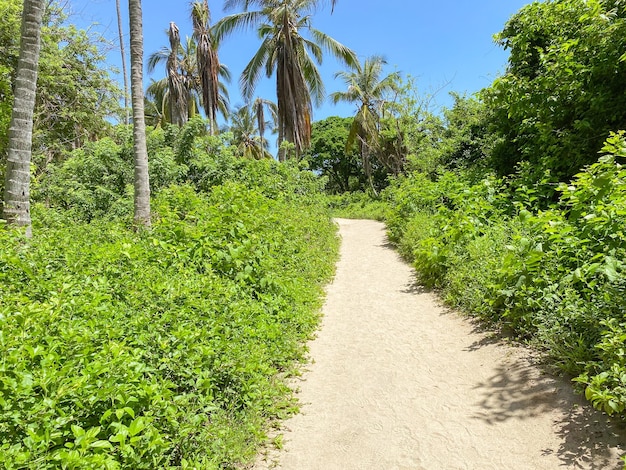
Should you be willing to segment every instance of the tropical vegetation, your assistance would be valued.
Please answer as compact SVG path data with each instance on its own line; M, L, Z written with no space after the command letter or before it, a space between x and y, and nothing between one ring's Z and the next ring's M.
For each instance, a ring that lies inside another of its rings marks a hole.
M144 91L141 0L130 0L132 121L127 122L122 93L105 68L102 41L68 24L62 8L53 2L0 0L0 151L3 198L0 244L0 461L6 469L31 468L240 468L249 464L272 423L296 409L286 382L305 353L304 342L316 329L323 285L330 278L338 247L330 214L385 220L391 240L416 269L421 284L439 291L447 303L541 352L555 371L566 375L597 409L626 420L625 314L626 258L626 109L622 84L626 83L626 3L620 0L548 0L527 5L511 18L495 38L510 54L507 69L493 84L473 96L453 94L451 107L435 113L413 78L388 70L381 55L358 60L354 52L312 27L315 9L325 2L310 0L225 0L225 8L235 11L213 25L207 0L190 4L192 31L184 40L174 22L168 26L169 46L149 53L148 70L165 72ZM244 103L231 110L224 90L228 74L218 55L220 42L240 29L255 28L261 44L240 77ZM332 101L355 103L355 115L313 121L313 106L325 96L318 67L325 52L340 58L346 69L336 73L346 87L329 95ZM254 94L259 80L276 72L277 104ZM270 156L270 134L277 134L278 156Z
M312 103L320 104L324 97L325 89L315 62L321 63L324 49L350 67L356 63L355 53L326 34L312 27L312 14L321 2L317 0L226 0L225 5L228 9L242 7L245 11L227 16L215 24L215 34L217 41L236 30L256 26L259 35L262 39L261 45L242 73L240 80L243 97L249 100L253 96L259 79L264 70L268 78L275 72L278 118L278 142L286 141L294 145L295 154L299 155L310 145L312 114ZM285 152L280 152L279 160L285 160ZM310 38L303 36L301 32L309 32ZM250 11L250 5L260 9Z

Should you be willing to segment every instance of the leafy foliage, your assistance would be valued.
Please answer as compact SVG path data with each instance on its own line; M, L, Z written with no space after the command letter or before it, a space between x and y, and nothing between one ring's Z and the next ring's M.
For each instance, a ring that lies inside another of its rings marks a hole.
M37 238L28 242L12 231L0 231L0 322L0 465L4 468L108 468L112 469L195 468L231 468L250 459L268 421L292 410L286 386L278 376L288 373L293 361L302 357L302 342L315 329L322 283L330 277L337 244L332 226L320 205L269 198L234 182L214 187L210 195L198 195L190 186L164 188L154 203L153 230L135 233L119 222L68 223L72 215L39 208Z
M66 153L90 141L106 135L112 129L107 119L116 116L119 110L118 99L121 93L103 66L105 45L102 38L90 36L87 32L65 24L66 17L59 6L53 2L47 8L44 18L45 25L42 31L40 59L34 120L33 151L33 162L38 173L44 172L51 161L62 159ZM13 98L13 84L15 77L19 44L22 2L18 0L1 0L2 22L0 26L0 177L4 171L8 139L8 130ZM2 176L0 186L5 182Z
M548 168L560 178L569 178L585 165L597 161L596 155L609 132L623 128L626 123L626 104L623 92L626 68L623 58L626 29L626 10L623 2L611 0L552 0L532 3L511 18L497 39L510 53L508 71L483 93L491 117L492 130L499 139L494 147L492 164L502 174L512 173L519 162L530 162L539 176Z
M239 158L237 147L230 145L231 135L225 134L214 136L207 134L206 121L197 116L180 128L171 126L149 130L147 138L149 158L151 191L156 192L172 184L189 183L199 190L209 192L211 188L227 181L237 181L272 198L296 196L314 198L321 192L325 182L295 162L282 165L273 160L255 161ZM64 162L50 166L48 173L39 179L34 197L53 207L71 212L74 218L86 221L130 215L132 208L131 201L133 177L131 132L128 127L118 126L114 137L88 143L83 147L72 152Z
M550 208L537 211L532 190L512 192L506 181L486 179L476 184L465 182L456 175L447 173L432 181L420 173L397 181L384 193L391 207L388 221L391 237L398 243L403 254L413 260L424 285L442 288L449 302L487 321L493 322L538 346L564 371L575 376L586 386L586 396L594 405L610 414L621 413L626 409L624 343L626 325L623 320L626 309L622 294L626 281L624 270L626 221L626 172L616 160L626 157L626 142L622 132L611 136L604 148L605 156L579 174L569 183L558 185L559 200Z
M374 198L370 193L356 192L349 192L337 195L327 195L326 200L333 216L334 217L353 219L366 219L384 221L387 214L387 204L379 198Z
M311 146L304 156L309 162L312 169L329 178L326 190L330 193L341 193L364 189L365 179L359 157L354 150L347 150L346 145L353 119L351 118L330 117L313 123L312 130Z

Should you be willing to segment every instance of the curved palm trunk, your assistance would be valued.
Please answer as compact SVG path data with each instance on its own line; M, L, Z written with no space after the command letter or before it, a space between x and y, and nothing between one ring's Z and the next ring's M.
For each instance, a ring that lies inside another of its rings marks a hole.
M148 160L145 127L143 81L143 41L141 0L129 0L130 38L131 78L131 84L133 120L134 154L135 169L134 188L134 220L137 225L150 226L150 193L148 167Z
M129 93L128 76L126 64L126 55L124 43L123 31L121 15L121 11L120 0L116 0L116 10L118 26L118 31L120 46L120 50L122 63L122 67L124 90L124 100L125 120L125 124L128 125L130 121L128 101Z
M20 52L18 62L13 108L9 131L8 156L5 183L3 218L10 224L26 227L26 235L31 237L30 196L30 167L32 147L33 114L35 103L42 20L46 4L45 0L24 0L22 18Z

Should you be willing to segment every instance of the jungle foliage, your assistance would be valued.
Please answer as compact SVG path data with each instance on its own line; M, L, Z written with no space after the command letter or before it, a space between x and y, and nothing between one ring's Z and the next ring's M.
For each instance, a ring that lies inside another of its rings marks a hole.
M541 349L552 364L576 381L593 405L609 414L626 417L626 333L624 291L626 284L625 265L626 173L622 165L626 156L624 85L626 5L623 1L554 0L532 3L511 18L496 39L511 52L506 73L475 98L456 97L453 108L444 112L442 121L429 129L432 144L419 149L411 160L414 171L394 179L382 196L388 207L386 217L390 236L405 257L414 262L421 283L441 290L448 303Z
M241 159L225 138L208 134L208 123L197 117L182 127L153 130L148 136L154 198L151 230L132 230L132 149L130 128L119 126L115 135L74 150L64 162L56 164L38 181L34 239L25 239L18 230L0 230L0 323L0 467L9 469L34 468L152 469L157 468L235 468L252 460L271 420L286 416L296 408L284 379L291 373L295 361L303 358L304 342L317 326L323 284L331 277L337 252L335 229L319 196L324 181L294 164Z
M66 23L66 15L58 4L50 3L47 8L43 28L33 133L33 162L36 174L44 173L49 162L63 160L67 152L80 147L87 142L107 135L112 127L108 119L117 116L120 111L119 101L120 91L104 66L104 51L107 45L102 37L95 36ZM8 131L13 95L13 85L18 57L22 4L21 0L0 0L2 19L0 23L0 177L0 185L4 184L4 170L6 159Z
M313 124L310 148L284 164L265 158L264 118L254 129L252 102L243 108L240 128L213 136L203 118L191 115L179 128L157 119L147 133L154 216L152 230L132 230L133 165L131 128L106 122L117 109L118 92L101 69L98 41L66 25L54 8L46 26L36 124L33 194L37 237L29 241L11 229L0 231L0 461L5 468L239 468L251 459L269 421L294 409L283 380L303 353L302 342L315 329L322 283L330 277L337 246L327 207L342 216L385 218L391 239L416 268L421 284L441 290L448 303L537 347L563 372L572 376L595 408L626 418L626 266L626 169L626 94L626 3L622 0L549 0L530 4L509 20L496 40L511 53L506 73L474 97L454 95L452 108L433 114L412 80L394 77L393 94L377 102L366 145L368 172L358 148L348 145L353 118L329 118ZM19 0L0 0L0 154L4 148L20 14ZM268 9L273 2L254 2Z

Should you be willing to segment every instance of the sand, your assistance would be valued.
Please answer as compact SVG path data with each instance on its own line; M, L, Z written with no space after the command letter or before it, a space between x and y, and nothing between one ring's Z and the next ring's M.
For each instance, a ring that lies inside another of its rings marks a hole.
M402 261L386 240L384 225L373 221L337 220L343 242L335 280L328 286L322 326L316 339L309 344L311 361L301 379L293 383L301 404L301 413L281 424L282 449L267 449L260 457L254 469L278 468L285 470L341 470L362 469L458 470L622 469L621 455L626 453L626 433L620 423L612 423L572 392L571 382L544 373L527 350L482 330L469 320L445 308L434 294L417 287L411 267Z

